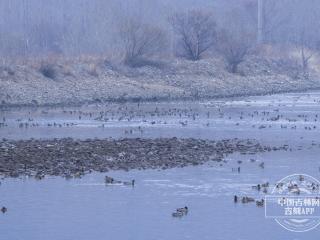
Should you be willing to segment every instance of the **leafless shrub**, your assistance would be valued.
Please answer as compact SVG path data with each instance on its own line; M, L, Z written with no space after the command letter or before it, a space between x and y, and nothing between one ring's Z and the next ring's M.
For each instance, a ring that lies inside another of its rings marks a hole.
M123 47L125 54L124 59L124 63L129 66L134 67L140 67L151 62L147 59L154 57L162 51L167 47L167 36L165 32L161 28L143 23L135 19L127 19L121 27L120 32L120 36L123 43Z
M175 32L178 36L178 54L190 60L196 61L200 59L204 53L205 53L213 46L215 42L216 30L216 24L212 13L207 12L199 10L191 10L186 13L177 13L172 16L169 20Z
M219 33L218 42L218 50L224 58L227 65L227 70L232 73L236 73L238 69L239 64L244 61L252 45L252 40L251 42L252 36L249 35L251 34L240 32L242 33L237 34L234 32L222 31Z
M300 66L298 59L291 57L287 56L289 57L281 58L281 59L277 61L277 65L285 71L287 75L293 79L298 79L301 77L301 73Z
M300 70L305 77L308 77L309 73L309 63L312 58L317 52L317 42L312 38L310 36L306 36L305 30L301 28L301 30L297 32L294 36L294 44L300 56L300 64L297 65L299 66L300 65Z
M51 79L55 79L56 77L56 72L55 68L53 64L46 63L42 63L39 70L42 74L44 76Z
M315 59L316 55L318 54L319 40L319 34L318 30L320 25L318 20L319 16L318 9L313 5L306 4L302 4L296 11L294 15L295 20L294 25L287 28L287 41L295 46L297 51L299 60L298 63L300 73L304 78L308 78L310 73L310 62Z
M0 66L0 76L11 76L15 75L15 71L12 67L8 66Z

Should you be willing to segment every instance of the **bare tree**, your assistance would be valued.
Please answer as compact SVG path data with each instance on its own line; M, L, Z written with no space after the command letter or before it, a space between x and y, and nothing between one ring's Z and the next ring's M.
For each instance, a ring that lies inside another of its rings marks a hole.
M310 66L310 62L314 56L318 54L319 51L318 46L319 48L318 42L319 44L319 37L312 36L313 34L308 33L307 29L303 28L299 29L296 29L296 31L293 35L292 43L293 43L297 51L298 55L298 59L296 62L296 69L298 73L297 75L302 74L303 74L304 77L308 78L309 74Z
M300 62L298 66L304 77L308 77L310 61L318 52L320 37L318 30L320 26L318 19L318 13L317 9L312 8L312 6L307 5L305 6L300 6L296 13L297 13L295 17L296 21L289 29L289 41L294 44L299 54Z
M148 58L153 57L163 51L167 46L167 36L164 30L155 26L151 26L131 18L125 21L120 30L120 37L123 44L124 54L124 63L128 65L133 67L137 67L146 63Z
M237 35L235 31L229 32L224 30L219 33L218 42L218 50L224 58L227 65L227 70L232 73L236 73L238 69L238 65L245 60L245 58L249 52L250 49L252 44L252 37L249 33L239 32Z
M303 74L307 74L309 66L309 62L312 57L313 57L314 53L315 52L309 49L313 47L314 46L310 46L310 41L309 43L307 38L306 40L305 32L306 31L302 30L297 38L296 47L300 53L301 61L301 65Z
M181 49L181 55L186 58L190 60L196 61L200 59L204 53L206 53L210 48L214 46L215 39L216 33L216 24L212 13L206 12L199 10L190 10L186 13L177 13L173 15L170 19L170 23L171 23L175 32L178 36L178 45Z

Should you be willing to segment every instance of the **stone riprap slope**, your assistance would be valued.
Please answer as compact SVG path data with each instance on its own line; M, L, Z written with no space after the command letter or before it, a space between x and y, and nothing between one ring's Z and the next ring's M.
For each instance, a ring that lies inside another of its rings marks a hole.
M88 102L118 101L127 100L163 100L222 97L248 95L255 95L320 88L320 79L313 73L308 80L295 74L293 69L283 62L252 57L240 65L238 74L232 74L226 71L223 61L218 59L206 59L196 62L181 60L174 60L159 64L155 67L148 66L139 68L130 68L97 59L87 60L56 60L49 64L54 77L46 77L40 70L41 64L7 64L0 68L0 102L1 106L14 105L47 105L64 104L73 105Z

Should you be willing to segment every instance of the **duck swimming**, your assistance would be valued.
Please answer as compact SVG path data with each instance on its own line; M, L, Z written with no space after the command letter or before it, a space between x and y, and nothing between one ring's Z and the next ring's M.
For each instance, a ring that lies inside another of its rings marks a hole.
M172 212L172 217L179 217L179 218L185 215L181 212L174 212L173 214Z
M1 210L2 213L6 213L7 212L7 208L6 207L2 207Z
M256 201L253 199L255 198L247 197L243 197L242 199L242 203L247 203Z
M114 178L107 176L105 176L105 183L108 184L116 184L121 185L134 186L135 184L135 180L129 181L130 182L115 180Z
M259 191L261 190L261 185L259 184L255 186L252 186L252 189L255 189Z
M256 201L256 205L259 207L263 207L264 205L264 199L260 200L262 201Z
M134 186L135 184L135 180L130 181L132 182L123 182L124 185Z
M175 211L185 214L189 213L188 212L188 207L186 206L183 208L179 208Z
M105 183L110 184L114 183L114 179L112 177L106 176L105 177Z
M186 205L185 207L176 209L176 212L172 213L172 217L181 217L185 215L187 215L188 211L188 207Z

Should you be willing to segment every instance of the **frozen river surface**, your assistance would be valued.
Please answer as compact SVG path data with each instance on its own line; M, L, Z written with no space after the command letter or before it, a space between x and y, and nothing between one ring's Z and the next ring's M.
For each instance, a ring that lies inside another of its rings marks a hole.
M288 144L290 150L246 155L235 154L227 157L223 163L211 162L202 166L157 171L153 170L122 172L109 172L108 175L121 180L137 180L134 188L126 186L105 186L104 181L105 174L92 173L80 179L46 178L40 181L32 179L3 179L0 188L0 205L8 207L8 212L0 215L0 239L9 240L67 240L71 239L88 240L117 239L121 240L168 239L248 240L319 239L320 228L304 233L295 233L285 230L273 220L265 218L264 208L259 208L252 204L233 204L233 195L263 198L263 194L253 190L251 186L269 181L272 185L287 175L298 173L308 174L319 179L320 155L320 92L309 92L213 101L192 102L115 104L69 108L18 109L0 112L0 137L14 139L68 137L82 138L133 137L149 138L160 137L188 137L208 139L241 138L255 138L263 144L279 145ZM180 219L172 218L171 214L176 208L186 206L190 209L188 215ZM231 170L241 166L240 174ZM258 167L262 162L266 163L264 168Z

